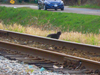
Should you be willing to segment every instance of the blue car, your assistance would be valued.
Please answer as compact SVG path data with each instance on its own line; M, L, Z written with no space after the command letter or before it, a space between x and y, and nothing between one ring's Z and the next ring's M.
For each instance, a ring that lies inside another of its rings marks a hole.
M44 10L51 9L55 9L55 10L59 9L64 10L64 4L62 0L38 0L38 8L39 10L44 9Z

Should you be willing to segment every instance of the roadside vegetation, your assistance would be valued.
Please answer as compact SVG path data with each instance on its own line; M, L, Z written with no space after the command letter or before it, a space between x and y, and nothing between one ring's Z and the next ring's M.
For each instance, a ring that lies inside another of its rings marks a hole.
M93 8L100 9L100 6L96 5L92 5L87 4L83 5L78 6L78 5L71 6L69 7L81 8Z
M19 24L23 26L30 26L34 25L36 27L40 27L44 30L53 30L58 29L64 32L68 31L69 32L73 31L74 32L88 33L99 34L100 32L100 16L90 15L79 14L71 13L54 12L47 11L35 10L28 8L14 8L0 7L0 20L4 22L3 23L6 25L9 24L7 25L16 24L14 23Z
M100 37L99 39L100 35L100 34L91 34L93 33L84 34L80 32L81 33L77 32L72 32L74 31L69 32L65 31L67 32L63 32L61 35L60 40L71 41L79 43L89 44L94 45L100 46ZM42 28L37 28L33 26L35 25L31 26L23 26L19 24L7 25L3 25L5 24L0 23L0 29L8 30L17 32L29 34L34 35L46 37L46 36L51 33L55 33L58 31L52 30L47 31L49 30L42 30Z
M44 11L43 9L43 11L30 9L31 8L14 8L0 7L0 29L8 30L17 32L30 34L40 36L44 36L45 38L48 34L52 33L56 33L58 31L63 31L63 32L60 38L61 40L77 42L78 43L83 43L87 44L96 45L100 46L100 37L99 39L100 35L100 16L90 15L86 15L70 13L53 12Z
M12 0L16 2L13 4L36 4L37 2L37 0ZM0 0L0 4L11 4L10 1L11 0Z

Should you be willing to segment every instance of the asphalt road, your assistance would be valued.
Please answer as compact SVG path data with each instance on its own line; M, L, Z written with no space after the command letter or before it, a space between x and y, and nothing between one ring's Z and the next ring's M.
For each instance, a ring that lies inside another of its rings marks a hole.
M85 14L96 15L100 15L100 9L94 9L80 8L70 8L67 6L66 5L64 11L61 11L60 9L56 11L54 9L50 9L47 11L60 12L73 13ZM16 8L21 7L28 7L33 9L37 9L39 8L35 5L10 5L0 4L0 6L12 7Z

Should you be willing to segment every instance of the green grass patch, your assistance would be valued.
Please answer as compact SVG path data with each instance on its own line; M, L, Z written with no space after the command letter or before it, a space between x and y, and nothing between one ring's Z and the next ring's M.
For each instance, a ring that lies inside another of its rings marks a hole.
M87 5L82 5L78 6L74 5L76 6L71 6L69 7L81 8L93 8L100 9L100 6L96 5L92 5L86 4Z
M61 31L73 31L85 33L96 33L96 34L100 33L99 30L100 32L100 16L92 15L77 14L73 13L67 13L57 12L53 12L41 10L35 10L28 8L14 8L0 7L0 18L4 23L5 24L15 24L13 23L21 24L23 26L30 25L34 25L44 27L46 27L46 29L50 29L51 26L51 31L54 27L58 27Z

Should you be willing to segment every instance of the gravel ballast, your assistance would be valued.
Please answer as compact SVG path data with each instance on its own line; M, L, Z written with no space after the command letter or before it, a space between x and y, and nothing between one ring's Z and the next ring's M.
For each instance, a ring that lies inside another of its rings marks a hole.
M63 75L65 74L60 74L55 72L51 72L44 69L42 72L41 68L36 67L38 66L25 64L23 62L19 62L16 60L10 60L2 56L0 56L0 75Z

